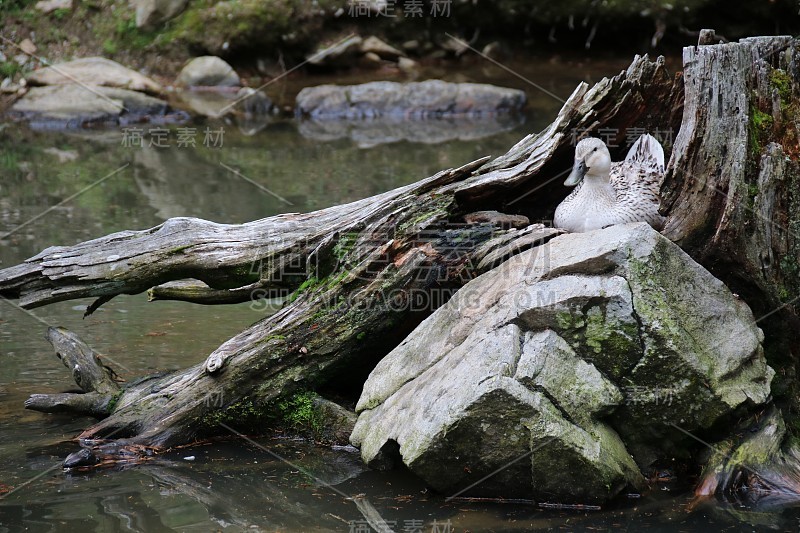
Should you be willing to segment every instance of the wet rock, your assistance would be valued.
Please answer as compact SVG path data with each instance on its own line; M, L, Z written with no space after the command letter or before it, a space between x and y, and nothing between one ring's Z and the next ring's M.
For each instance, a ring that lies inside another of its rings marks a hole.
M438 80L428 80L423 82L403 83L381 81L349 86L325 85L305 88L297 95L296 108L298 114L318 119L360 119L392 116L417 119L447 116L478 116L508 113L521 110L526 101L525 92L483 84L461 83L450 83Z
M135 91L99 86L86 86L73 84L31 88L27 93L10 108L9 113L12 119L28 121L35 127L77 127L90 123L117 123L142 120L153 117L164 116L168 111L167 103Z
M81 448L81 450L72 453L64 460L63 465L64 468L72 468L96 465L100 461L91 448Z
M398 61L398 68L403 72L408 75L414 75L418 74L419 68L419 64L415 61L406 57L401 57Z
M28 83L35 86L78 84L92 85L117 88L143 92L150 94L158 94L162 92L161 86L152 80L135 71L121 65L113 61L100 57L89 57L66 62L36 70L27 77Z
M390 60L396 60L405 54L374 36L370 36L363 40L361 44L361 52L365 54L373 53L383 59Z
M237 93L210 91L183 91L178 94L180 98L192 112L204 116L214 118L219 118L233 112L237 97Z
M237 87L241 85L239 76L229 64L220 58L215 56L203 56L192 59L187 65L183 67L176 80L176 84L187 87L199 86L208 87Z
M192 90L181 91L179 94L180 98L187 106L194 113L213 118L219 118L229 114L236 114L249 117L271 116L273 108L273 103L264 93L248 88L239 88L232 91Z
M367 464L383 459L392 450L411 470L440 492L455 492L498 472L469 490L468 495L515 496L549 501L586 503L607 501L627 487L637 492L645 482L641 472L657 456L667 456L692 441L671 423L690 433L732 419L737 409L764 403L769 398L772 369L767 366L760 342L763 337L749 309L720 282L676 246L645 224L630 224L587 233L560 235L546 244L523 252L467 284L379 363L366 382L356 410L360 414L351 439Z
M354 412L333 402L319 396L316 396L313 400L314 408L320 416L322 420L322 435L325 440L342 445L346 445L349 441L349 437L355 425L356 420L356 416Z
M186 6L189 0L133 0L132 4L135 8L136 18L136 26L139 28L154 28L173 18L182 12Z
M368 68L378 68L383 65L383 61L379 55L373 52L369 52L360 57L360 63L363 67Z
M58 9L63 9L72 10L72 0L41 0L36 3L34 7L38 10L43 12L44 14L48 14Z
M361 54L361 47L364 40L359 36L353 36L333 46L323 46L307 57L307 62L312 65L317 66L336 67L347 66L351 66L356 58Z

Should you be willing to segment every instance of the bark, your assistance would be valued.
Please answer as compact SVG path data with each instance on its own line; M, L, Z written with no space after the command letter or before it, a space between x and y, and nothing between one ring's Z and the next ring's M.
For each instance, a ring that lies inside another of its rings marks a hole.
M768 360L778 374L772 385L773 393L787 416L800 416L797 380L798 333L800 329L797 316L800 287L800 174L798 134L800 123L800 41L789 37L759 37L726 44L685 48L683 56L686 92L683 117L662 191L662 211L669 214L663 232L742 297L751 306L766 337L764 345Z

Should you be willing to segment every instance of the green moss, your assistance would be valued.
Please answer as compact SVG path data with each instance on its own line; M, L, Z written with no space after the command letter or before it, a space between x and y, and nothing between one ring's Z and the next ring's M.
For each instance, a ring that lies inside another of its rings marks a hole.
M748 207L751 211L755 204L755 199L759 192L759 188L757 184L753 183L747 184L748 202Z
M201 420L201 425L205 428L211 430L215 429L222 424L233 426L234 428L248 431L259 432L263 431L266 426L271 425L275 422L276 418L275 414L268 409L268 405L254 402L250 399L243 399L227 407L206 413Z
M769 133L772 129L773 121L772 115L760 110L756 106L751 106L750 111L750 117L748 131L748 142L750 150L750 163L753 165L757 164L757 161L760 156L763 146L769 141ZM756 97L753 95L750 101L754 101ZM747 173L752 175L752 170Z
M752 122L754 127L759 131L765 131L772 127L773 123L773 118L770 114L763 112L756 108L754 108L752 112Z
M311 14L314 6L292 0L228 0L215 3L203 1L192 6L174 21L173 27L165 36L166 40L179 39L189 44L199 46L211 51L221 51L224 43L228 44L228 50L278 45L287 40L292 33L304 33L305 28L292 26L302 19L301 12L307 11Z
M8 61L4 62L0 62L0 78L10 77L12 78L21 71L20 65L13 61Z
M200 421L201 427L208 431L216 431L221 424L229 425L237 429L250 432L254 434L264 434L271 430L282 430L314 438L320 437L324 433L325 420L315 401L318 395L311 391L300 391L289 396L265 402L258 402L251 399L243 399L229 406L207 413Z
M449 216L453 201L452 197L447 196L445 197L437 198L432 201L430 205L425 207L420 214L416 215L412 218L399 224L397 231L401 234L407 233L423 223L437 219L445 219Z
M781 100L785 103L790 100L792 91L792 79L786 72L780 69L773 69L770 74L770 82L771 86L777 89Z
M109 415L111 412L112 414L115 409L123 393L122 391L121 391L117 393L109 400L107 408Z
M310 277L303 282L296 290L287 297L287 302L292 303L303 294L306 292L313 290L320 285L320 280L315 277Z
M314 435L320 435L323 429L323 417L316 407L314 401L317 395L314 392L306 391L294 395L287 399L279 401L277 405L281 420L286 427L293 430L305 433L309 432Z
M108 54L112 55L116 53L117 51L117 47L116 43L112 40L110 39L106 39L103 43L103 51Z
M583 319L569 312L559 312L556 316L556 321L560 329L563 330L576 329L585 326Z
M57 20L60 21L69 15L71 10L69 9L62 8L58 8L51 13L51 16Z
M63 14L53 15L58 18L70 16L76 19L90 21L92 35L105 54L112 55L120 51L138 51L146 49L155 41L159 34L158 30L145 30L136 27L135 18L135 12L126 5L113 3L106 0L96 4L79 3L70 15ZM61 24L67 24L65 19Z

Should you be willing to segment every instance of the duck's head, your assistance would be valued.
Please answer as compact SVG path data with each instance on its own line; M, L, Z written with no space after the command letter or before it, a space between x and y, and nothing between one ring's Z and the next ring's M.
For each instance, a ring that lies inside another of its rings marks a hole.
M611 165L611 158L608 149L603 141L597 138L589 137L583 139L576 145L574 166L571 173L564 183L565 186L576 186L587 175L601 177L608 176Z

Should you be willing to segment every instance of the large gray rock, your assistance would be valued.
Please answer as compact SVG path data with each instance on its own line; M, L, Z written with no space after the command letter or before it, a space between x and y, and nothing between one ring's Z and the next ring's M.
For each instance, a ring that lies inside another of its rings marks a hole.
M202 56L192 59L181 71L176 80L176 84L188 87L196 86L237 87L240 85L240 79L238 75L230 65L219 57L213 56Z
M404 464L436 489L444 492L461 490L492 474L467 492L474 495L514 496L556 501L599 502L609 499L627 487L638 488L645 482L640 470L686 442L684 431L698 431L731 417L738 407L766 402L774 372L767 366L760 343L762 336L748 307L700 265L646 224L631 224L580 234L563 235L516 256L467 284L379 363L366 382L357 406L359 418L351 438L368 464L379 465L398 450Z
M71 84L32 88L10 108L9 113L14 119L30 121L33 125L48 126L75 127L90 123L104 122L117 123L124 119L135 121L163 115L169 110L167 104L160 100L135 91L106 87Z
M111 87L154 94L158 94L163 91L159 84L143 75L120 64L102 57L90 57L75 60L43 68L35 71L25 78L30 86L82 84Z
M139 28L154 28L173 18L182 12L186 6L189 0L132 0L132 3L135 8L136 26Z
M525 104L526 97L523 91L484 84L462 83L450 83L439 80L428 80L423 82L403 83L381 81L349 86L326 85L304 88L296 97L296 110L298 114L318 119L367 119L381 117L425 118L492 115L520 111Z

